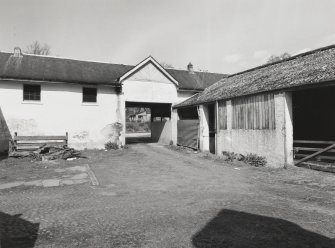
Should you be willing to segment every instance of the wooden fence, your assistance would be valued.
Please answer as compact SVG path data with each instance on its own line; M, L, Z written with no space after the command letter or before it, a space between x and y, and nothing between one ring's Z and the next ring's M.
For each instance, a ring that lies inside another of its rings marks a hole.
M219 130L226 130L227 128L227 112L226 101L218 101L218 124Z
M275 129L275 113L274 94L263 94L261 95L250 96L234 99L232 101L233 114L232 123L232 129Z
M328 162L328 161L334 163L335 161L335 141L321 141L299 140L294 140L294 157L296 160L295 164L298 164L305 161L310 160Z

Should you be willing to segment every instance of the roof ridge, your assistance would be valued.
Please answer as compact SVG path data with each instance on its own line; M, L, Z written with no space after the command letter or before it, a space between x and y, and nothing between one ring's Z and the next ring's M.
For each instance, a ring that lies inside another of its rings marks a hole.
M245 73L263 68L268 67L272 65L279 64L288 61L296 59L302 57L322 51L329 50L335 48L335 44L333 44L331 45L319 48L309 51L292 56L281 60L270 63L265 64L248 69L243 71L232 74L228 74L228 78L238 75L244 74ZM221 79L220 81L222 81Z
M228 75L230 74L222 73L215 72L203 71L192 71L195 73L204 73L213 74L224 75ZM184 69L168 68L163 68L166 70L173 70L178 71L189 72L189 71Z

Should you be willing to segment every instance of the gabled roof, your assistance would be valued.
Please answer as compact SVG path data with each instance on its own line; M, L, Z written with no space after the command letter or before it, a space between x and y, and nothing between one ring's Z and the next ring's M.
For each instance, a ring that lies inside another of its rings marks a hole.
M304 87L314 85L320 85L326 82L335 81L335 45L333 45L297 55L281 61L268 64L228 76L227 78L223 79L207 88L202 92L174 106L175 108L202 104L219 100L231 99L237 97L265 92L281 90L288 90L300 87Z
M136 66L119 64L104 63L100 62L84 61L65 58L46 56L23 54L17 57L11 53L5 52L0 52L0 79L16 79L25 80L48 81L87 84L119 85L119 81L130 75L145 63L151 62L169 78L173 82L177 85L179 89L200 91L212 84L227 76L222 74L203 72L197 72L191 73L185 70L165 69L156 61L150 56Z
M11 53L0 52L0 78L15 79L46 81L67 82L72 83L105 84L110 85L117 84L117 79L133 68L133 66L118 64L114 64L95 62L84 61L69 59L46 56L31 55L23 54L22 56L16 57Z
M152 64L172 82L177 86L179 85L178 81L175 80L160 64L151 56L149 56L134 67L122 76L120 78L120 82L121 82L129 77L139 70L139 69L144 67L145 66L150 63Z

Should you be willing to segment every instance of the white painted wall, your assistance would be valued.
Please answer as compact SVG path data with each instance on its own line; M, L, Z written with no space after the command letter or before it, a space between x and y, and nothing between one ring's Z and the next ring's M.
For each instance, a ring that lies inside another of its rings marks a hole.
M291 94L287 93L280 93L275 95L275 113L276 129L272 130L252 130L232 129L232 108L231 101L227 101L227 130L220 130L217 135L217 147L218 155L222 155L222 151L226 151L238 153L245 155L248 153L254 153L258 155L264 156L267 158L268 166L273 167L282 167L293 164L293 141L292 108Z
M125 101L132 102L165 103L169 103L173 104L181 102L195 94L194 92L182 91L178 91L177 85L172 82L160 71L152 64L150 63L143 67L131 76L122 82ZM177 122L178 114L171 112L171 121L162 123L156 122L151 123L152 138L160 143L168 144L173 139L176 143L177 135Z
M168 103L175 103L178 99L177 90L177 86L173 83L167 78L153 65L149 63L134 74L122 82L123 86L123 90L125 97L125 101L138 102Z
M135 102L168 103L172 104L183 101L195 93L183 91L178 92L177 86L171 81L153 65L149 63L124 81L123 84L123 94L117 95L112 87L100 86L98 88L97 104L82 104L82 86L62 83L41 83L41 102L23 102L23 83L11 81L0 81L0 107L3 114L3 121L7 124L10 134L16 132L20 135L63 135L67 131L69 134L69 145L77 149L90 148L103 148L104 143L108 140L112 132L111 127L111 123L120 122L125 127L125 102L130 101ZM0 125L0 151L7 149L8 138ZM160 140L166 140L168 144L172 138L172 131L171 124L168 124L164 130L164 136ZM125 144L125 128L123 128L120 139L121 144Z
M176 103L179 103L184 101L189 98L195 94L197 93L195 92L190 91L186 91L182 90L184 91L179 91L178 94L178 99Z
M170 120L166 121L160 122L152 122L151 125L151 137L154 142L157 142L163 144L169 144L172 139L172 133L171 129L172 125Z
M210 149L209 130L209 119L208 106L206 105L200 105L199 108L199 112L200 130L200 141L199 139L200 145L200 150L203 151L209 151Z
M110 131L109 125L117 121L122 122L124 111L122 107L122 100L118 102L118 97L113 88L104 86L98 86L97 104L88 104L82 103L82 86L57 83L41 83L41 101L36 103L23 101L23 83L11 81L0 81L0 105L3 115L11 134L17 131L19 135L64 135L66 131L69 133L69 145L77 149L88 148L103 148L104 143L109 139ZM117 112L118 107L123 113Z

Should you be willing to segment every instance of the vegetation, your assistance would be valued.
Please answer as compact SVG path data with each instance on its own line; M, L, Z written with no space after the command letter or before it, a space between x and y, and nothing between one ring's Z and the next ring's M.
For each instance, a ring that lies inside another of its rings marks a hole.
M127 122L126 125L126 132L131 133L141 133L150 132L150 123L148 122Z
M278 56L276 55L272 55L268 58L267 63L271 63L283 60L288 58L292 56L286 52Z
M105 143L105 149L108 150L115 150L119 149L119 148L118 144L114 142L108 141L109 142Z
M222 153L223 157L222 158L223 160L231 162L236 161L242 161L248 164L256 167L260 167L265 166L267 162L265 157L259 156L256 154L254 154L250 153L245 156L244 155L232 152L223 151Z
M38 41L34 41L34 42L27 46L25 53L29 54L42 55L50 55L51 53L51 49L49 45L47 44L43 44L43 45L39 42Z
M250 153L245 157L244 162L256 167L261 167L265 166L267 162L265 157L259 156L255 154Z

